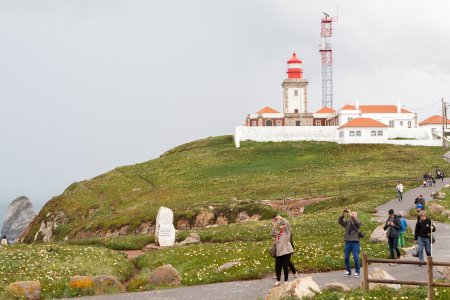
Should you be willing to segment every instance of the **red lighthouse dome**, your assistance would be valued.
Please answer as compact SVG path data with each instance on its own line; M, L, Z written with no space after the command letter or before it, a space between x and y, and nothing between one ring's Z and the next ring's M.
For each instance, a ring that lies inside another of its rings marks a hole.
M297 56L295 52L291 55L293 56L287 61L287 70L288 78L296 78L301 79L302 77L303 70L302 69L302 62L299 58L298 60Z

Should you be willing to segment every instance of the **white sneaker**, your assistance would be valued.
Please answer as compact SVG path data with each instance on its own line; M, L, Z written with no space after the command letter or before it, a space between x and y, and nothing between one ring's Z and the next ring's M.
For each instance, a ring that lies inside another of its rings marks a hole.
M280 282L278 281L277 280L273 286L275 287L280 286Z
M350 271L346 271L344 274L344 276L348 276L347 277L351 275L351 272Z
M359 278L360 277L360 273L355 273L354 277Z

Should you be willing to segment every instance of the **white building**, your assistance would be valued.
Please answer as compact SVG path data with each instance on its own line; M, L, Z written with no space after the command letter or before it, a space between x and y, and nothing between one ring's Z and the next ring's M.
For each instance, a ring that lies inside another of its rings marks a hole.
M387 142L388 138L387 134L387 130L389 126L378 121L368 118L356 118L351 120L342 126L338 127L339 137L339 143L345 144L352 143L380 143Z
M354 105L346 105L342 108L327 118L327 126L340 126L356 118L369 118L380 122L392 128L417 128L417 118L416 114L401 107L401 103L399 101L398 105L360 105L357 103Z

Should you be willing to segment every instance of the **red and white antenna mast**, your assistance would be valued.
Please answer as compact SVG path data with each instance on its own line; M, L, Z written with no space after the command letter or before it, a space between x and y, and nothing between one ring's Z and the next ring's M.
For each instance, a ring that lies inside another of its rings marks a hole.
M333 108L333 58L331 42L332 32L332 23L338 20L331 17L331 16L324 12L324 16L321 20L321 39L320 50L322 62L322 106Z

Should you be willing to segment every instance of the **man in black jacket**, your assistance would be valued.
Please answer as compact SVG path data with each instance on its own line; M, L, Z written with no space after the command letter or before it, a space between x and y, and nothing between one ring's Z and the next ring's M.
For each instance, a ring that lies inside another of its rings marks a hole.
M387 230L386 233L388 240L389 247L390 251L390 255L391 259L394 259L394 248L397 255L398 260L399 259L401 258L401 254L398 248L398 242L399 232L402 227L401 224L401 220L394 214L394 210L390 209L388 212L389 216L385 223L384 230Z
M418 245L418 257L420 261L424 261L423 250L424 247L427 256L431 256L431 247L430 245L431 241L430 236L431 238L431 232L436 230L430 219L426 215L426 211L421 211L419 214L419 218L417 221L415 228L415 241Z

